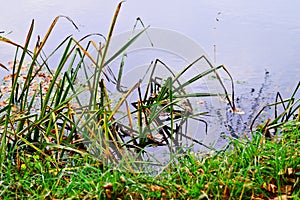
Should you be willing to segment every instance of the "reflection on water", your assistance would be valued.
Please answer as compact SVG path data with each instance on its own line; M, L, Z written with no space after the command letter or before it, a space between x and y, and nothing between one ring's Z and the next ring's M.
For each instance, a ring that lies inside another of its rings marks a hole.
M122 32L131 29L137 16L141 17L145 23L155 27L159 27L176 30L191 37L204 47L212 59L213 57L213 45L217 46L217 62L225 64L237 79L245 81L255 82L263 79L263 73L266 68L272 73L274 72L273 79L285 86L289 84L294 85L296 81L288 80L282 77L289 77L295 72L299 72L300 25L298 8L300 3L295 1L288 3L280 1L254 1L242 2L234 0L224 2L190 1L192 2L162 1L155 0L148 2L143 2L136 0L124 3L118 20L116 32ZM60 1L56 0L52 1L22 1L12 0L6 2L8 9L1 9L0 29L7 32L13 31L9 37L23 44L31 18L36 20L35 34L44 34L54 17L61 14L70 16L80 27L80 33L76 33L72 26L68 25L62 19L56 30L56 37L73 34L79 37L92 32L106 33L115 8L118 2L90 0L86 1L74 0ZM8 61L10 56L14 51L1 46L1 61ZM281 76L276 73L281 70ZM252 80L252 76L257 77Z

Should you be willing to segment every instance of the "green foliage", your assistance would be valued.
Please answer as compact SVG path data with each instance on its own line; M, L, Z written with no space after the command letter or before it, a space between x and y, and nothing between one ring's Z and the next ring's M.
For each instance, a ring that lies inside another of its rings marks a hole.
M161 80L155 80L151 75L146 87L146 91L142 91L139 81L126 91L122 91L117 100L105 85L113 81L117 89L121 88L120 82L123 72L124 59L126 54L126 50L138 38L147 31L147 27L141 30L109 57L108 52L119 11L121 7L122 1L117 8L106 38L99 34L90 34L78 40L70 36L65 38L47 57L43 51L54 28L60 18L66 19L77 29L75 23L69 18L65 16L56 17L43 38L38 37L33 51L29 49L32 39L32 34L34 27L34 19L32 22L24 45L20 45L4 37L0 37L0 41L15 46L16 50L14 61L7 67L1 64L2 68L9 70L11 74L4 77L4 83L8 93L4 93L4 89L1 97L0 118L1 143L0 148L0 161L1 167L9 160L16 163L19 170L24 163L23 155L37 153L43 161L49 163L58 170L63 163L68 163L70 158L75 155L85 156L90 153L106 163L122 163L131 169L139 165L143 153L147 153L146 148L150 146L167 146L171 154L177 150L182 145L178 141L178 135L186 137L182 132L184 123L190 118L198 120L200 116L206 116L206 112L192 112L190 99L197 97L217 96L219 94L203 93L186 93L186 87L212 73L222 82L217 73L218 69L225 69L224 66L214 67L205 56L201 56L175 75L170 68L160 60L154 60L148 70L153 74L158 64L162 65L172 75ZM210 68L180 84L181 77L200 60L207 62ZM118 81L109 71L109 64L123 54L123 59L118 72ZM100 36L104 41L85 40L93 36ZM138 100L130 103L128 97L133 94L138 96ZM49 62L53 56L60 57L58 63ZM130 108L129 103L134 105L134 109ZM135 166L135 160L139 163ZM138 119L134 120L135 115Z
M159 199L163 198L186 199L251 199L255 198L268 199L281 198L292 199L299 196L299 175L300 165L299 146L300 132L298 123L290 122L281 127L282 135L269 141L259 132L254 133L251 140L247 139L241 140L231 140L232 150L224 152L203 154L196 154L191 152L177 156L177 161L165 166L164 170L155 176L146 172L132 172L107 165L90 156L83 157L78 155L71 158L69 163L56 170L51 163L42 161L38 154L22 156L24 163L19 170L12 162L4 164L4 170L0 172L1 182L0 186L1 196L8 198L54 198L59 199L63 198L110 199L129 199L148 198Z
M151 75L143 92L139 81L126 91L120 85L127 48L142 34L146 32L147 28L142 29L110 57L106 57L121 4L117 8L106 38L99 34L88 35L79 40L68 36L47 56L42 55L44 47L54 27L60 18L64 18L77 28L70 18L63 16L56 17L43 39L37 41L33 51L29 50L34 24L32 20L24 46L0 36L0 41L17 47L14 61L7 67L0 63L2 70L11 70L11 74L4 77L4 84L1 88L0 104L0 196L7 199L11 198L22 199L26 198L73 199L142 199L146 198L157 199L169 198L182 199L228 199L276 198L278 195L295 197L299 195L299 115L299 100L294 100L298 86L290 99L281 101L268 106L283 104L284 110L279 116L276 109L275 119L268 122L252 135L252 139L231 140L232 151L198 155L192 152L181 154L180 144L175 137L182 134L180 125L190 118L205 117L205 112L192 113L188 100L195 97L214 97L218 94L206 93L187 93L185 89L209 74L214 74L224 90L225 97L230 101L229 96L216 70L224 69L230 75L224 66L214 67L205 56L201 56L175 75L166 64L159 60L155 60L148 69L153 74L157 64L163 65L172 75L162 80L155 80ZM149 163L141 158L148 146L167 146L170 151L171 159L155 177L143 167ZM202 58L211 67L181 83L180 78ZM123 56L117 78L111 77L107 69L109 64L119 56ZM117 101L106 86L107 82L115 82L116 89L122 91ZM138 95L138 101L131 102L135 109L130 109L128 97L134 94ZM61 50L63 50L58 63L47 62ZM92 40L84 43L86 39L93 36L100 36L104 43ZM271 137L267 134L272 128L276 128L277 137ZM235 112L234 102L229 103ZM96 57L91 53L96 51ZM173 146L180 147L174 150Z

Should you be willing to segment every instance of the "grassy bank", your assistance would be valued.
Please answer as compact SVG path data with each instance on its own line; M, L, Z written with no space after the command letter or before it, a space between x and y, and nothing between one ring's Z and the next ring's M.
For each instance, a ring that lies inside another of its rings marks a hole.
M23 157L25 164L19 169L11 163L5 163L1 172L0 196L4 199L16 198L49 199L121 199L195 199L281 199L297 199L300 195L300 158L299 151L300 145L299 141L300 137L299 122L291 121L280 127L281 136L268 140L259 132L254 132L252 140L230 140L232 150L209 155L197 155L193 153L188 153L180 156L179 162L167 165L164 170L155 176L145 172L132 172L116 167L104 166L92 157L73 157L72 164L66 165L58 171L54 170L50 163L41 161L38 155Z

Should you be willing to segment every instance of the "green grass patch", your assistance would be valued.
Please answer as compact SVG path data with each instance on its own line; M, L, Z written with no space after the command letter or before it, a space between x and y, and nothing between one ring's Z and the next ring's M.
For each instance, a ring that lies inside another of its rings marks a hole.
M272 199L282 197L282 199L296 199L300 194L300 166L299 143L300 137L299 122L291 121L280 128L281 132L280 137L275 137L271 140L267 140L260 132L255 132L252 139L236 140L230 140L232 150L216 153L198 155L194 153L179 155L175 162L168 164L158 175L152 175L146 171L139 171L131 172L122 166L106 166L93 157L74 156L63 166L56 170L49 161L43 160L37 155L23 157L24 161L20 169L11 163L5 163L0 174L1 179L0 190L3 199L9 199L13 198L22 199L28 198L35 199L43 198L52 199L136 199L220 199Z

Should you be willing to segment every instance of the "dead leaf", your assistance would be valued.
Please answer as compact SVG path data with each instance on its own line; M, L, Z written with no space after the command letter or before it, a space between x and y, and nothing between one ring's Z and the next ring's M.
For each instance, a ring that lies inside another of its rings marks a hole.
M293 170L293 168L288 168L287 170L287 174L290 175L294 173Z
M124 182L125 184L126 180L124 176L122 176L121 175L120 180L123 184Z
M286 200L290 199L290 197L289 199L287 195L282 195L277 197L276 197L272 200Z
M107 184L103 185L103 188L106 189L112 189L113 188L113 184L111 183L105 183Z
M165 189L163 187L156 185L151 185L150 188L150 190L154 192L157 191L161 192L165 192Z
M240 114L241 115L246 113L240 108L235 108L233 109L229 109L230 114L231 113Z
M107 199L111 199L112 197L112 191L109 189L107 189L105 190Z
M5 101L1 101L0 104L0 106L6 106L7 104L7 102Z

